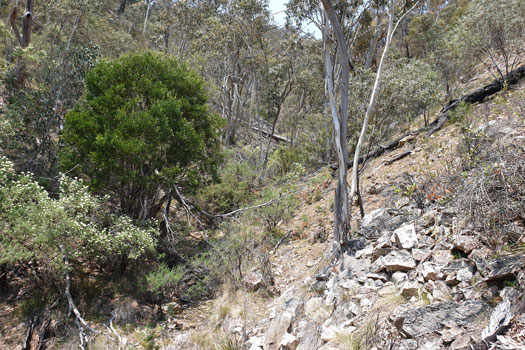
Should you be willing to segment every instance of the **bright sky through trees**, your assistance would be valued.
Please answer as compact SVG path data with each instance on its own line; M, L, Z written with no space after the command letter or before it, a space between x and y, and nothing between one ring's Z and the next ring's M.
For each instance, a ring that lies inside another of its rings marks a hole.
M273 17L275 22L280 26L284 26L286 19L286 5L288 2L288 0L269 0L269 9ZM320 38L320 33L316 26L312 24L307 24L303 29L308 32L313 33L314 37Z

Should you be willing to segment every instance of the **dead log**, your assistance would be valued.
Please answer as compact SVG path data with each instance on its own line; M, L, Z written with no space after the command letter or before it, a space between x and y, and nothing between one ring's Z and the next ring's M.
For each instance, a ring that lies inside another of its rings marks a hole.
M399 160L404 158L412 153L412 150L408 150L408 151L403 152L395 156L390 159L384 161L385 166L386 165L389 165Z
M365 155L361 156L359 159L358 164L361 164L368 160L376 158L382 155L386 152L391 151L397 148L404 143L403 141L408 138L410 138L417 135L426 129L422 128L415 131L409 132L400 137L395 139L384 145L380 145L374 150ZM337 170L337 164L332 164L330 169ZM348 163L350 168L353 163L353 160Z
M426 127L421 128L407 133L400 137L384 145L380 145L373 151L366 155L359 158L358 164L361 164L368 160L376 158L388 151L394 150L404 143L403 139L414 137L422 132L427 131L426 136L429 136L441 129L444 124L448 121L450 117L449 113L458 107L461 102L471 104L481 102L486 98L500 91L505 87L518 83L521 79L525 78L525 65L522 65L508 74L504 80L498 79L487 85L457 99L449 101L445 107L443 107L436 119ZM330 164L331 170L337 170L337 164ZM354 160L350 160L348 164L350 168Z
M272 133L256 127L252 127L252 131L253 130L262 134L266 136L269 136L276 141L279 142L291 143L291 141L285 137L277 134L272 134Z
M440 129L450 117L449 112L457 108L462 102L465 103L472 104L482 102L486 98L502 90L507 86L516 84L523 78L525 77L525 65L522 65L508 74L504 79L497 79L485 86L476 90L469 94L465 95L459 99L451 100L440 112L438 116L428 127L427 136L431 135Z

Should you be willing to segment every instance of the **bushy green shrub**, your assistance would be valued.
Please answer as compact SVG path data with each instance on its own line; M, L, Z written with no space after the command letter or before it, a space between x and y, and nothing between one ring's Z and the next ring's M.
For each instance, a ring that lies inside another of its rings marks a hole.
M525 231L524 219L525 213L525 153L521 147L513 145L505 146L497 146L491 145L491 140L483 135L470 133L464 142L462 182L455 190L455 204L477 231L482 233L481 236L485 243L495 248L501 248L505 245L513 245L519 242Z
M274 188L270 188L265 191L262 200L265 202L273 200L270 204L257 209L255 215L262 219L264 228L265 228L266 232L278 238L282 233L279 229L280 223L284 223L291 218L297 208L298 208L299 204L297 197L292 193L292 187L289 192L285 192L280 194Z
M61 161L65 170L80 165L78 172L86 176L93 190L108 191L119 199L121 209L132 217L142 220L154 217L167 199L167 195L175 184L189 191L194 189L210 175L214 176L220 158L218 132L221 122L218 116L208 111L203 79L177 60L160 54L146 53L125 56L113 61L100 62L85 78L86 90L85 99L79 103L67 114L63 136L64 148Z
M0 77L4 90L2 94L6 104L5 114L1 116L3 126L11 130L7 134L0 133L0 142L3 152L13 160L18 170L29 171L35 175L42 184L51 185L49 179L58 176L57 158L59 147L59 137L65 112L72 108L83 92L83 80L87 71L93 68L99 54L97 46L79 46L73 45L66 50L63 44L55 44L54 48L46 51L33 47L13 49L9 62L5 69L0 71Z
M522 0L501 0L497 1L487 0L480 0L470 2L466 12L460 23L454 30L455 35L454 39L459 43L461 48L471 59L473 64L490 60L489 68L494 68L496 72L494 76L498 78L502 78L517 66L523 47L523 36L525 32L525 7Z
M103 271L122 259L133 262L143 258L156 247L156 231L151 228L135 226L129 217L112 215L106 208L103 199L93 196L80 180L63 176L59 180L60 189L57 198L52 198L34 179L30 174L19 174L14 171L13 164L4 157L0 157L0 265L19 266L31 269L41 282L52 284L63 279L64 273L69 272L73 276L86 267L95 268Z
M270 155L268 165L268 173L276 177L282 177L293 171L297 172L299 164L304 164L306 160L306 156L299 148L295 147L291 147L287 145L281 145ZM298 175L302 175L304 169Z
M147 282L149 291L150 291L156 294L162 294L164 295L170 292L174 292L178 286L183 276L183 267L180 265L174 268L173 269L162 263L156 270L152 271L146 275L146 282Z
M258 153L258 149L248 146L238 149L228 149L224 151L224 157L225 161L219 170L219 181L210 185L201 187L197 193L197 199L201 206L214 213L223 213L231 211L246 205L254 200L258 173L256 169L256 161Z

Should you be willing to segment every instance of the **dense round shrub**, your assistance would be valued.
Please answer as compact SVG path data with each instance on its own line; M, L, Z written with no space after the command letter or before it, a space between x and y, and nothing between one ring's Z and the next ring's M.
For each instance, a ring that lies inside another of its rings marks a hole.
M66 117L63 136L64 146L61 159L62 167L67 170L74 168L87 179L93 190L108 192L120 200L121 209L135 219L144 220L155 216L175 186L190 190L215 173L220 158L218 132L221 123L219 117L208 110L203 80L176 59L155 53L146 53L120 57L118 60L101 62L85 78L86 89L85 97Z

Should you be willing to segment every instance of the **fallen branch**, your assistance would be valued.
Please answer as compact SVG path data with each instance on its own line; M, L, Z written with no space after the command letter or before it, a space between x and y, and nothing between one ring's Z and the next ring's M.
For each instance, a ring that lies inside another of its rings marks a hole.
M412 153L412 150L408 150L408 151L403 152L395 156L390 159L384 161L384 164L389 165L399 160L404 158Z
M289 231L288 233L279 240L275 246L271 251L272 256L273 255L284 241L291 235L292 231Z
M70 264L64 249L61 245L61 248L63 256L64 263L66 266L65 278L66 282L65 291L64 293L67 299L68 303L68 316L72 311L76 317L77 323L80 330L80 324L87 328L91 332L95 334L100 333L89 326L89 325L82 317L73 300L72 296L70 292L71 280L69 273Z
M46 320L42 322L40 329L38 333L38 343L36 349L39 350L43 350L45 347L47 331L49 326L51 322L51 318L47 318Z
M441 129L441 128L450 117L449 112L457 108L462 102L470 104L481 102L486 98L502 90L507 86L516 84L523 78L525 77L525 65L522 65L508 74L504 79L497 79L485 86L476 90L469 94L465 95L458 99L450 101L440 112L438 116L428 127L428 131L426 135L429 136Z
M385 145L381 145L377 148L366 155L359 157L358 164L360 165L368 160L376 158L384 154L385 152L393 150L404 144L404 140L413 136L417 136L421 132L425 130L425 128L422 128L415 131L411 131L396 139L390 142ZM332 164L330 169L336 170L338 165ZM351 167L353 160L349 161L349 167Z
M268 136L272 138L276 141L278 142L282 142L291 143L291 141L285 137L277 134L272 134L272 133L256 127L250 127L255 131L261 133L266 136Z
M357 164L361 164L368 160L376 158L388 151L394 150L403 144L405 139L409 137L409 140L423 132L426 131L426 136L430 136L437 131L441 129L444 124L449 120L449 112L457 108L461 102L472 104L477 102L481 102L486 98L500 91L506 86L515 84L525 77L525 65L522 65L508 74L504 82L497 80L458 99L452 100L442 109L434 121L427 126L407 133L391 141L385 145L379 145L379 147L365 156L360 157ZM337 164L331 164L330 167L333 170L337 170ZM348 162L350 168L353 162L353 159Z
M275 202L278 199L273 199L267 202L260 204L252 206L237 209L227 213L221 214L212 214L207 212L199 207L195 204L187 200L178 189L175 185L174 187L177 201L182 205L188 214L193 216L191 210L192 208L203 214L207 217L212 219L219 218L226 218L247 210L255 209L267 206Z
M237 209L231 212L225 214L221 214L215 215L216 217L225 218L247 210L255 209L263 207L270 205L276 201L278 199L273 199L269 201L261 204Z
M121 349L122 339L120 335L113 326L113 321L115 317L114 311L113 313L112 311L112 315L109 321L109 326L105 326L107 327L109 331L113 333L117 339L118 343L118 350L120 350Z
M36 322L34 317L30 319L29 324L26 336L22 350L30 350L31 345L31 341Z

